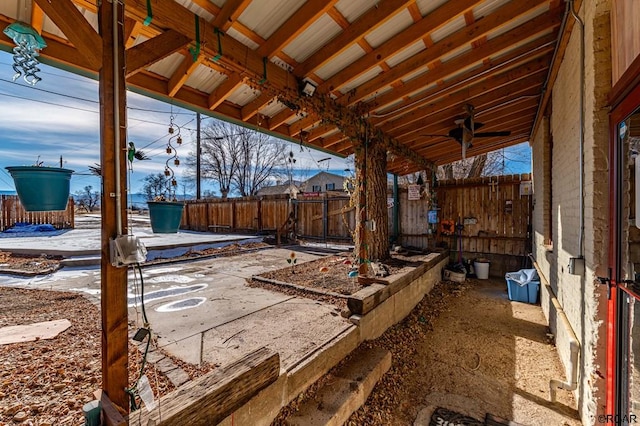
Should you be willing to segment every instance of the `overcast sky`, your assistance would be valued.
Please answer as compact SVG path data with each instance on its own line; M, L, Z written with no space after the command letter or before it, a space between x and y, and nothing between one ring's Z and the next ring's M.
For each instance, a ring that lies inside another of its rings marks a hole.
M34 88L20 78L13 82L12 55L0 51L0 179L0 190L15 190L13 182L5 167L10 166L35 164L38 159L46 166L58 166L62 155L64 167L74 170L71 182L71 193L90 185L96 190L100 190L100 182L97 177L90 175L88 167L100 161L98 83L90 79L41 64L40 80ZM162 173L168 156L165 151L169 135L168 129L172 115L176 125L180 126L183 143L177 150L183 165L175 169L179 184L189 152L195 151L196 131L196 113L130 92L128 92L127 106L128 130L128 141L132 141L149 156L152 160L134 162L134 169L129 181L132 193L140 192L146 175L153 173ZM320 171L331 171L342 174L344 169L349 167L347 160L318 151L306 149L302 151L297 144L291 143L289 149L296 155L295 173L309 177ZM219 193L213 185L203 181L203 190L209 189ZM202 128L213 119L202 115ZM192 188L187 192L194 193L196 189ZM320 161L327 158L332 160Z

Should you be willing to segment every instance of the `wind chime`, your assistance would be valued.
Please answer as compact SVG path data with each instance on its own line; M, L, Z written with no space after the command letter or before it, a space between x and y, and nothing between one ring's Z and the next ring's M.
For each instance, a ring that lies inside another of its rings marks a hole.
M176 148L173 144L175 142L179 147L182 143L182 138L180 134L181 130L179 126L174 123L174 117L170 116L170 125L167 132L171 135L167 143L166 152L171 156L166 160L164 173L167 178L167 189L172 201L176 201L176 195L177 182L174 171L170 164L173 163L173 166L178 167L180 164Z
M13 49L14 54L13 57L14 62L13 67L15 73L13 77L13 81L17 80L20 76L23 76L24 81L33 86L42 79L35 74L41 70L38 68L39 62L36 57L39 56L39 51L47 46L45 41L36 30L27 24L19 22L14 22L8 26L3 30L4 34L13 40L16 45Z

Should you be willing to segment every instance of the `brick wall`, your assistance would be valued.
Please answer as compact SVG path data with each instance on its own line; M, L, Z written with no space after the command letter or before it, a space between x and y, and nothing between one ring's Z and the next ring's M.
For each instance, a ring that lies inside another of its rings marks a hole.
M583 424L594 424L596 415L604 411L604 382L599 371L605 371L605 340L606 296L595 280L596 276L606 274L608 230L608 122L606 98L611 86L610 31L609 16L610 0L585 1L579 14L585 23L585 86L584 161L584 211L585 229L583 245L586 271L582 277L568 274L569 259L581 255L579 244L580 190L579 184L580 102L580 28L575 25L553 89L551 114L548 128L543 120L533 143L533 169L535 190L534 227L534 251L537 261L563 308L581 345L579 386L575 393ZM563 364L567 366L569 361L568 332L555 324L557 313L550 300L551 294L543 291L541 295L543 310L556 337L556 345ZM544 244L549 220L553 239L552 249ZM548 153L551 139L554 152ZM548 189L550 178L552 187Z

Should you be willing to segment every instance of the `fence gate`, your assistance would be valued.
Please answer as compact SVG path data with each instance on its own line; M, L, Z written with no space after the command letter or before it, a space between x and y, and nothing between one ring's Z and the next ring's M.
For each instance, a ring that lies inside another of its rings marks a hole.
M296 233L299 238L303 239L316 240L322 242L335 241L353 243L352 233L355 229L355 210L350 204L350 198L343 196L329 197L322 193L317 196L299 196L293 202L295 215L297 219L296 228Z

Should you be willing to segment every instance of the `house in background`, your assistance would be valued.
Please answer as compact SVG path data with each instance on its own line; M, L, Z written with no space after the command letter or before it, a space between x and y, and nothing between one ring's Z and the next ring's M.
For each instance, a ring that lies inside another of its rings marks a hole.
M296 198L299 192L301 192L300 188L301 182L293 180L295 181L288 181L284 184L279 181L276 182L276 185L267 186L260 188L257 192L256 196L275 195L281 195L283 194L290 195L291 198Z
M301 192L306 193L320 193L332 191L344 192L344 182L346 178L342 176L326 172L322 171L301 184Z

